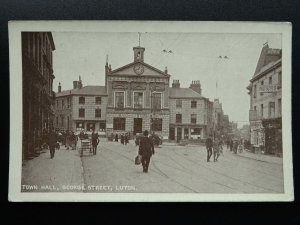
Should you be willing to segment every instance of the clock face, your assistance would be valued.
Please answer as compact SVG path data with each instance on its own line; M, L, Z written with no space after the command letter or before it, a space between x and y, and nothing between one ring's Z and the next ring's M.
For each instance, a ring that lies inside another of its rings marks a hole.
M142 64L138 64L134 65L134 69L133 67L135 73L139 75L140 75L144 72L144 68Z

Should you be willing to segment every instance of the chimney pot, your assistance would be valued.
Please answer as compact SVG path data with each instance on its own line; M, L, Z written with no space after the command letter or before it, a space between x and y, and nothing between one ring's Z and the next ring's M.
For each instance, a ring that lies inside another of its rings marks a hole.
M59 82L58 88L58 92L61 92L61 83Z

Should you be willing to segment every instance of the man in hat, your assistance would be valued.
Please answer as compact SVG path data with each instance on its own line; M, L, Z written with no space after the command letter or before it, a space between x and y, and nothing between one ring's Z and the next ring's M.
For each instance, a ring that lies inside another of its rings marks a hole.
M212 136L211 134L206 140L205 145L206 145L207 153L207 162L209 162L212 155L212 149L213 145Z
M140 139L139 146L139 155L141 155L141 160L143 168L143 172L146 173L148 172L148 169L150 161L151 156L155 154L154 150L154 146L152 140L148 137L148 133L149 134L147 130L146 129L143 133L143 137Z
M55 147L57 143L57 135L53 127L48 135L48 144L50 151L50 158L52 159L54 157L55 151Z

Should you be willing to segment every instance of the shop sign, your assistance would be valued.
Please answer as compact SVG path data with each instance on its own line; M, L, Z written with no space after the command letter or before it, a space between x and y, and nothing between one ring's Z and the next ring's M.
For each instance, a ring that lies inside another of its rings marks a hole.
M273 93L278 91L278 85L264 85L259 87L259 92L262 93Z

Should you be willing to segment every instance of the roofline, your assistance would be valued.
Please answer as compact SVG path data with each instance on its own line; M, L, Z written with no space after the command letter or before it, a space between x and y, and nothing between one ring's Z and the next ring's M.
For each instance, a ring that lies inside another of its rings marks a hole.
M112 73L118 72L119 71L125 68L138 63L143 64L145 66L149 67L157 72L158 72L167 77L169 77L172 75L168 74L167 74L164 72L146 63L141 61L137 62L133 62L125 65L109 72L107 75L113 75ZM144 76L142 75L141 75L139 76Z
M206 99L207 101L207 98L203 97L199 96L201 97L177 97L169 96L170 99Z
M265 74L269 72L273 69L279 66L280 64L281 66L282 60L283 59L278 59L280 60L275 61L274 65L273 65L269 68L265 70L260 72L257 74L256 73L252 79L250 79L250 82L252 82L260 78L265 75Z
M66 94L58 96L55 96L55 98L57 98L69 96L108 96L108 94L76 94L72 93L70 94Z
M47 33L50 40L51 45L53 50L57 49L55 47L55 46L52 34L51 32L45 32Z

